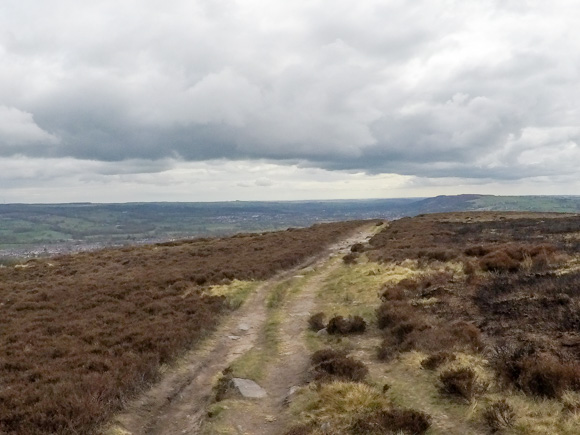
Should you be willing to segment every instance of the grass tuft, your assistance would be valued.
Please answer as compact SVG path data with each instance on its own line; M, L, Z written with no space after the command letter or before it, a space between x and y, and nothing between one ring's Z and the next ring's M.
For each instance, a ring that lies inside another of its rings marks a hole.
M484 420L492 432L495 432L513 427L516 419L516 415L514 409L506 401L502 399L491 404L484 410L483 415Z
M440 391L445 394L451 396L459 397L469 402L486 390L486 385L480 382L476 373L472 368L466 367L447 370L440 374L439 379L441 384Z
M367 367L360 361L348 356L345 352L331 349L324 349L314 353L311 357L311 362L315 380L325 381L341 380L358 382L364 380L368 373Z

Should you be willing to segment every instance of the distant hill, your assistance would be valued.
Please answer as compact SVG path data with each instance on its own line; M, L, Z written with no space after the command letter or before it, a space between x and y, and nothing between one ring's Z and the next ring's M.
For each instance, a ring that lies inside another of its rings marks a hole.
M580 196L500 196L488 195L466 194L467 195L443 196L438 196L421 200L402 206L401 210L404 214L413 215L424 213L435 213L457 211L527 211L550 212L561 212L576 213L580 212Z

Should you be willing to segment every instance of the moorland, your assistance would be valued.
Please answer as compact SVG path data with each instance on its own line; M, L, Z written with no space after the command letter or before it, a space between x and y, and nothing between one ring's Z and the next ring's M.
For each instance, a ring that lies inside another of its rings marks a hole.
M291 229L280 232L245 234L219 239L196 239L133 247L115 248L29 261L15 266L0 268L0 434L90 434L127 400L160 377L160 368L174 359L214 328L221 318L237 307L252 286L240 286L226 298L211 291L211 285L227 286L231 282L264 280L311 257L361 224L354 222L321 224L305 229Z
M205 424L205 433L236 433L236 422L243 422L249 433L284 433L288 435L416 433L439 434L577 434L580 427L580 333L578 317L580 312L580 216L554 213L471 212L423 215L391 221L365 243L352 244L349 253L336 260L316 290L310 317L302 323L302 340L309 356L303 365L300 384L289 384L283 404L264 415L264 405L220 393ZM279 361L253 377L274 390L268 373L283 373L277 364L283 364L287 372L290 362L282 350ZM244 374L243 366L234 363L221 379ZM293 323L281 323L280 336ZM284 351L291 347L291 341L279 345ZM284 309L292 311L293 303L290 299ZM298 299L308 296L306 283L302 294ZM263 423L275 414L276 422ZM246 416L257 415L255 422Z
M471 211L416 215L390 221L353 221L275 232L189 240L115 248L33 260L0 269L0 380L0 432L12 434L62 433L153 434L193 433L212 434L421 434L576 434L580 425L580 216L574 213ZM236 390L234 378L256 381L267 393L262 399L246 399Z

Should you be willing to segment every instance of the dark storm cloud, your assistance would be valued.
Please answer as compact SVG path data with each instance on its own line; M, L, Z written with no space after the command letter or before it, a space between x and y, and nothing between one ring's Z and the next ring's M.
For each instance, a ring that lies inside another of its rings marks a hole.
M326 2L146 1L82 3L62 0L36 1L8 1L0 21L0 155L142 162L149 160L269 159L276 161L301 161L302 165L331 169L439 177L515 179L526 177L572 173L580 156L577 100L580 58L578 29L580 9L574 1L520 2L401 1Z

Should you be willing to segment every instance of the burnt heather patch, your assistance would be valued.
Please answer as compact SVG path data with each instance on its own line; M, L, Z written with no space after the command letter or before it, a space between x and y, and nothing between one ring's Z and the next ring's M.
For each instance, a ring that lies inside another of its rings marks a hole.
M445 336L475 352L486 352L491 362L491 366L502 386L517 389L531 396L559 399L567 390L580 391L580 272L577 267L580 251L580 216L551 214L481 213L451 213L405 218L394 222L370 240L370 247L364 252L373 260L384 263L414 260L421 267L452 262L463 271L463 277L425 276L414 279L406 279L382 289L382 304L377 311L378 326L385 331L385 339L379 352L380 359L389 360L398 352L414 349L433 352L424 343L436 342L442 351L453 350L453 346L446 346ZM448 392L470 399L471 376L468 372L452 373L442 380ZM425 362L425 368L435 368L441 363L435 354L431 359ZM430 304L421 304L426 298L431 298ZM431 335L434 340L423 340Z

